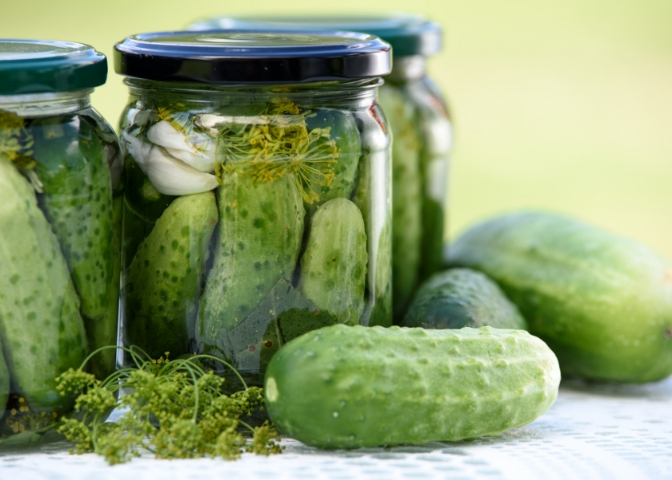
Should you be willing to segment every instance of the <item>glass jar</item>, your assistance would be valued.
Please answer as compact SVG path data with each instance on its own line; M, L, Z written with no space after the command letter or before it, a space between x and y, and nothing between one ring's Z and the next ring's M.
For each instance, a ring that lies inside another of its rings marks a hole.
M452 147L452 126L445 102L438 89L426 72L426 59L441 50L441 27L420 15L408 14L393 15L345 16L334 15L284 16L212 17L193 23L187 29L198 30L237 28L265 28L288 29L304 27L333 30L350 30L372 34L391 44L393 51L393 69L379 92L379 102L388 120L393 136L392 158L393 172L393 298L395 324L401 321L419 284L441 269L441 248L446 227L446 208L449 158Z
M101 346L116 346L119 290L122 192L121 188L122 158L117 137L110 125L90 105L90 95L94 88L105 83L107 72L106 57L87 45L65 42L0 39L0 273L0 416L7 411L0 427L0 437L28 430L40 430L73 406L73 399L61 396L56 389L56 377L70 368L78 369L89 354ZM86 365L101 380L114 371L116 354L113 348L94 356Z
M116 46L116 65L131 92L119 126L125 154L124 176L125 188L122 293L122 326L125 345L142 348L151 357L206 353L228 361L253 385L260 385L267 362L282 344L312 329L336 323L391 325L391 218L389 138L375 98L381 75L390 72L389 45L370 35L230 31L224 32L147 34L130 37Z

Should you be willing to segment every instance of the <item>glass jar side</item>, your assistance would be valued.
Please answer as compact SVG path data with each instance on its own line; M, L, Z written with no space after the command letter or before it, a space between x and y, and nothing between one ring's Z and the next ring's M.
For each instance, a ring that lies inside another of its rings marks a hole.
M452 126L446 105L433 83L425 74L426 59L420 55L396 59L392 74L386 78L386 83L380 88L379 101L389 119L394 140L392 157L393 185L393 280L394 316L396 324L401 320L418 285L441 268L441 247L445 230L448 172L450 154L452 147Z
M2 206L0 236L0 268L3 274L0 286L0 341L10 383L7 392L7 412L0 430L0 436L45 427L72 407L74 399L61 396L56 389L56 377L70 368L79 368L87 355L102 346L116 346L120 263L122 188L121 182L122 160L117 137L112 128L90 105L89 90L72 92L6 96L0 96L0 193ZM115 349L109 349L93 357L88 363L88 370L102 380L114 371L116 360ZM0 366L0 394L2 398L2 370ZM5 402L0 398L0 409L5 408Z
M390 298L390 245L389 137L374 100L379 80L259 88L161 84L128 80L132 95L119 123L125 154L124 270L122 291L124 343L144 349L150 356L208 353L232 363L253 384L260 384L268 361L282 344L310 330L335 323L391 324L391 317L380 307Z

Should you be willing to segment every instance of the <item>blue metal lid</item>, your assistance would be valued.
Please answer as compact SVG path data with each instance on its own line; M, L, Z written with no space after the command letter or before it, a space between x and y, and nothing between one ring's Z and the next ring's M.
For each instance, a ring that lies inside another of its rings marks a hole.
M187 28L191 30L262 28L286 29L307 28L325 30L345 30L363 32L374 35L391 44L394 57L400 57L417 55L428 56L440 52L442 44L442 31L439 25L428 20L423 15L413 14L361 15L328 15L297 16L275 15L230 17L220 16L208 18L194 23Z
M89 45L71 42L18 39L0 39L0 95L8 95L61 92L93 88L105 83L107 75L107 58Z
M203 32L190 31L149 33L132 36L115 45L114 61L116 72L127 76L157 81L218 83L294 83L341 79L354 79L376 77L388 74L391 69L390 46L375 36L361 33L299 29L266 29L251 29L217 30Z

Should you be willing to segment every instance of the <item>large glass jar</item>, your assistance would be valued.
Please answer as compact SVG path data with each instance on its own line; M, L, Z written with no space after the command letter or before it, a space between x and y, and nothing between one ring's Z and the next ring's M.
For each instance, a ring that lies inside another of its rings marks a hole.
M125 186L122 293L122 325L125 345L139 347L152 357L207 353L228 361L253 384L261 384L267 362L282 344L312 329L336 323L391 325L391 216L389 138L375 98L381 75L390 72L389 45L365 34L263 33L248 31L148 34L130 37L116 46L116 64L131 92L119 126L125 154L124 175Z
M90 95L94 88L105 83L107 72L106 57L87 45L62 42L0 39L0 417L4 416L0 429L0 437L29 430L35 431L46 427L73 406L72 398L61 396L56 389L56 377L70 368L79 368L89 354L100 347L116 345L119 289L122 193L121 188L122 158L116 135L108 123L90 105ZM108 349L92 358L87 364L90 372L103 379L115 370L115 349Z
M401 320L418 285L441 268L441 250L445 228L449 155L452 147L452 128L445 102L438 89L426 73L426 59L441 50L441 27L419 15L409 14L390 15L345 16L333 15L287 16L212 17L194 23L187 28L194 30L237 28L265 28L290 29L308 25L312 28L350 30L376 35L393 46L393 70L379 91L379 102L388 120L393 136L392 158L393 172L393 300L395 322Z

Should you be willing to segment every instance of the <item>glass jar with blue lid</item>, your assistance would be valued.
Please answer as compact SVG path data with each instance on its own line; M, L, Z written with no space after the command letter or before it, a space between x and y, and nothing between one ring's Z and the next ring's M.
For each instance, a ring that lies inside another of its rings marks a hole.
M123 251L122 320L124 344L141 348L151 356L207 353L228 361L254 385L260 385L269 359L282 344L309 330L336 323L391 325L391 251L390 140L375 97L381 78L390 71L390 46L374 36L340 32L228 30L203 33L185 32L152 33L129 37L115 46L115 67L131 90L120 124L124 164L125 201Z
M449 159L452 146L452 126L444 98L426 72L427 59L441 50L442 34L440 26L418 14L367 15L351 15L214 17L199 21L187 28L194 30L205 30L215 28L296 28L303 25L323 29L339 29L363 32L378 36L393 47L393 70L379 90L379 102L388 120L393 136L392 159L393 173L393 297L395 322L401 320L418 285L441 268L441 249L445 227Z
M55 378L70 368L79 368L87 356L100 347L116 345L120 265L122 186L122 156L114 129L91 107L90 96L94 88L104 84L107 76L106 57L89 46L78 43L0 38L0 273L0 417L4 416L0 430L0 438L27 430L40 431L73 407L73 398L58 394ZM113 347L94 356L88 363L90 371L102 379L114 371L116 354Z

